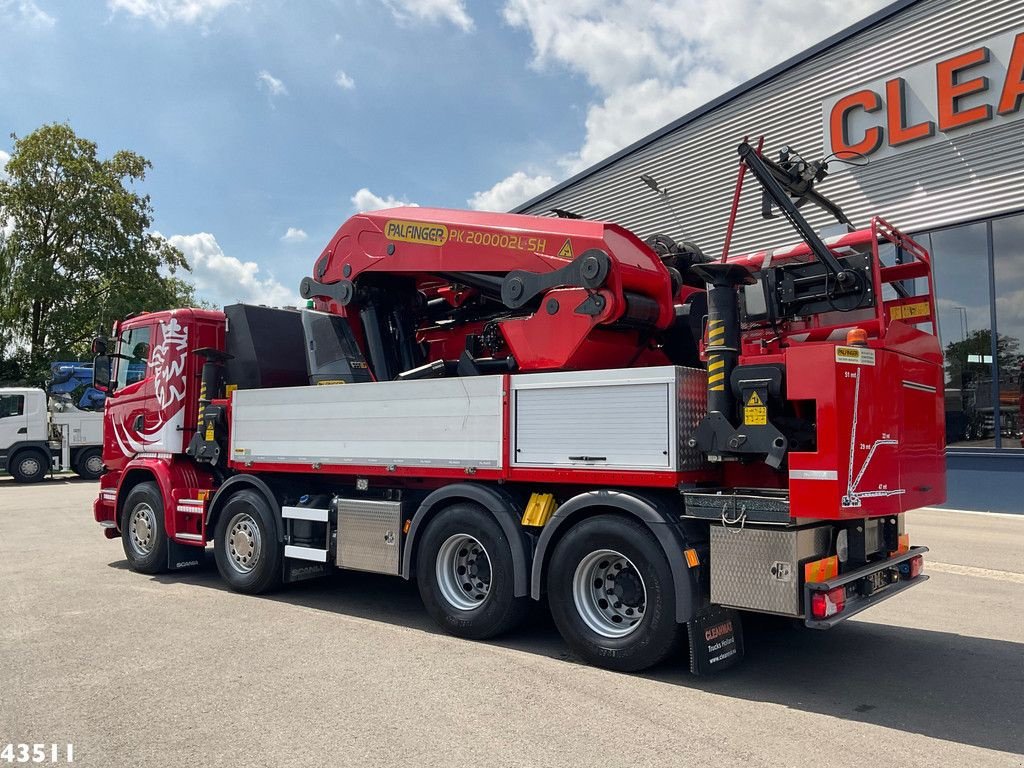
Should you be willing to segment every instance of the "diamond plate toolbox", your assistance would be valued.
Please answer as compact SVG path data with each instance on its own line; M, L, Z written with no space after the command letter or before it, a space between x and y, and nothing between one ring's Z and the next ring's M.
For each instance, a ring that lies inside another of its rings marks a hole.
M711 531L710 553L711 575L711 601L716 604L793 616L801 616L802 566L804 562L828 555L834 529L826 524L807 527L779 530L712 526Z
M402 516L402 503L394 501L339 499L335 503L337 512L338 534L336 564L343 568L396 575L400 572L400 547Z

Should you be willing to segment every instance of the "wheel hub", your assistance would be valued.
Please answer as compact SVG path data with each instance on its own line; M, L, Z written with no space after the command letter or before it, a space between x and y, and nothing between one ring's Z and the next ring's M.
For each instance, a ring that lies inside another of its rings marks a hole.
M642 604L643 598L643 585L638 575L633 569L620 570L616 575L607 576L606 582L613 583L612 595L625 606L636 607Z

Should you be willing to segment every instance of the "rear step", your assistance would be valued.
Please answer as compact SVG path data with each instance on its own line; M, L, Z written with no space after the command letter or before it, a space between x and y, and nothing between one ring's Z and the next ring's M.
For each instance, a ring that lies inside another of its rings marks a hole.
M762 524L775 525L790 525L795 522L790 513L790 503L788 491L776 489L730 488L711 488L683 492L686 515L705 520L720 522L724 525Z

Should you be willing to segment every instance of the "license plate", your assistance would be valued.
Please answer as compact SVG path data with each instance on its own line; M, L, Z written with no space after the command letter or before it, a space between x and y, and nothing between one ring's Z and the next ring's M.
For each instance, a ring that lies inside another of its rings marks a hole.
M859 584L860 588L859 591L864 596L870 596L887 587L891 583L889 577L887 569L870 574L861 579Z

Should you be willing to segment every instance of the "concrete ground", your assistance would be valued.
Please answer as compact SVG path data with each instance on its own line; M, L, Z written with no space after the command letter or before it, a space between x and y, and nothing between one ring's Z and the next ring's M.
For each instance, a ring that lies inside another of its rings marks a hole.
M185 574L149 577L127 571L119 541L107 541L90 515L97 484L65 479L27 487L0 479L0 747L9 742L74 743L75 766L317 766L321 765L634 766L1019 766L1024 764L1024 518L925 511L910 515L911 541L930 546L930 581L825 633L765 626L748 630L745 664L714 679L692 678L679 661L639 676L610 673L574 662L549 620L542 618L507 639L476 644L437 633L420 606L415 586L392 578L347 574L298 585L266 599L237 595L224 589L212 564Z

